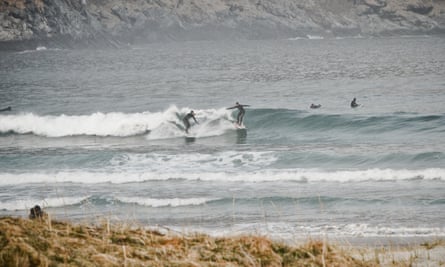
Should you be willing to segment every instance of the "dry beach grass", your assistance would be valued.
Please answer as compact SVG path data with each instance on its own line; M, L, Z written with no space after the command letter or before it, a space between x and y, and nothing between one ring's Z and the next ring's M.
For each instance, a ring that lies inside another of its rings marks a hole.
M309 240L299 245L291 245L271 240L261 236L214 237L202 234L179 234L171 231L166 233L156 230L148 230L141 227L120 224L111 226L107 220L100 225L76 224L45 219L30 220L21 218L3 217L0 221L0 266L440 266L445 264L440 258L443 254L445 243L440 241L416 248L395 251L357 248L331 245L326 242ZM423 255L418 249L428 253Z

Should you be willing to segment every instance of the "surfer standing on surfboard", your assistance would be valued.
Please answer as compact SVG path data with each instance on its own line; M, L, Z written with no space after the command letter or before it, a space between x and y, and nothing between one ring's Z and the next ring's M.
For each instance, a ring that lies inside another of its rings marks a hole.
M194 115L195 115L194 111L193 110L189 112L191 113L189 113L183 118L183 122L185 126L185 131L188 135L188 130L191 126L189 121L191 117L192 118L193 118L196 123L199 124Z
M238 111L237 119L237 123L240 127L242 124L243 119L245 112L244 106L245 107L251 106L249 105L243 105L238 103L240 102L236 102L235 106L227 108L228 109L233 109L237 108L239 112Z

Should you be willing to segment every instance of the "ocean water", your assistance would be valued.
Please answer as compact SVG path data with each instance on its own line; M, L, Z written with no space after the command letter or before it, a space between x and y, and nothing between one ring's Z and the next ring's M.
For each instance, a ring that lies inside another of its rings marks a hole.
M214 235L247 234L263 234L273 238L294 239L316 236L343 238L433 238L445 236L445 38L422 36L418 37L325 39L316 38L267 41L195 42L156 44L118 49L90 50L69 50L40 47L34 51L0 52L0 109L11 105L12 111L0 112L0 215L26 216L32 206L39 204L56 219L78 221L98 221L105 218L117 223L135 222L141 225L166 227L180 231L199 231ZM244 120L246 130L238 130L232 125L238 111L226 110L237 101L249 105ZM191 127L193 138L185 138L181 118L193 108L199 123ZM348 105L355 96L360 107L353 109ZM318 109L309 109L311 103L323 105Z

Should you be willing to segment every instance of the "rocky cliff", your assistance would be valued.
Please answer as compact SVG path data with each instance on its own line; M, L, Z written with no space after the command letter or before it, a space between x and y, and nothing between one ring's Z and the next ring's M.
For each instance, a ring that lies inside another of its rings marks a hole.
M117 46L129 43L137 43L172 40L223 39L258 39L304 37L308 35L335 36L414 34L430 34L445 33L445 0L265 0L78 0L1 0L0 5L0 49L20 49L40 45L69 47L78 45L91 46Z

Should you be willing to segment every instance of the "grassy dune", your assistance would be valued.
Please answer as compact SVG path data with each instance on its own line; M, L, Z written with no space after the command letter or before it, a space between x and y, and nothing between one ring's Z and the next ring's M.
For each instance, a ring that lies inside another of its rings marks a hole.
M158 231L120 225L110 225L106 222L102 225L95 225L75 224L44 219L31 220L18 218L4 217L0 219L0 266L157 266L381 266L380 258L370 253L356 253L359 251L346 250L340 247L330 245L320 241L308 241L304 244L295 246L273 241L260 236L245 236L217 238L201 234L176 234L172 232L162 233ZM397 261L393 259L388 266L410 266L414 261L409 259Z

